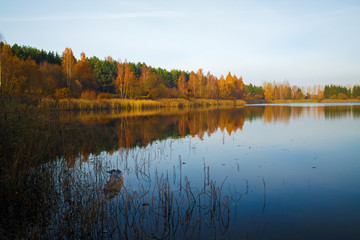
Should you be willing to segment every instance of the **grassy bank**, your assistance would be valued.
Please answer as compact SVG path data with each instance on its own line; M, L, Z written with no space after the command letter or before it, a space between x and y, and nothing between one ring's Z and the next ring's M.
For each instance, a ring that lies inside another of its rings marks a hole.
M103 110L116 109L129 111L134 110L140 110L157 109L167 107L186 107L229 106L242 106L247 102L240 100L221 100L195 99L190 100L184 99L171 99L149 100L140 100L118 99L105 99L97 100L75 99L63 99L59 100L49 99L42 99L38 105L39 109L56 110Z
M360 99L358 98L356 99L325 99L320 102L325 103L345 103L356 102L360 102Z
M281 103L337 103L360 102L360 99L323 99L319 100L315 99L285 100L273 100L271 101L262 99L256 100L248 100L247 102L243 100L224 100L202 99L186 99L180 98L174 99L144 100L122 99L78 99L74 98L68 99L62 99L58 100L50 98L31 97L23 96L11 97L1 96L0 101L1 105L6 107L9 111L16 109L26 110L27 109L50 110L70 111L77 110L110 110L133 111L137 111L152 110L172 107L179 108L210 107L227 107L242 106L246 104L265 104L270 103L274 104Z

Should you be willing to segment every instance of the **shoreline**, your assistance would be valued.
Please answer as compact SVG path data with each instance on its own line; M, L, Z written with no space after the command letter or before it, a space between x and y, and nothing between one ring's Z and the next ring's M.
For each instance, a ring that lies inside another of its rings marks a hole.
M167 98L163 99L153 100L117 99L75 99L77 98L65 99L37 98L30 96L21 96L13 98L9 98L2 96L0 100L3 109L23 110L31 109L51 111L65 111L110 110L133 111L137 111L173 108L191 108L214 107L239 107L247 105L265 104L277 104L300 103L359 103L360 99L323 99L319 100L315 99L291 100L278 100L268 101L263 99L253 100L224 100L202 99Z

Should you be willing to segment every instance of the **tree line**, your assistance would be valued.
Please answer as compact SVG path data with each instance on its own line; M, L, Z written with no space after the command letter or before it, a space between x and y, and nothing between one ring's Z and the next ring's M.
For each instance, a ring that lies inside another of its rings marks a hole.
M352 88L333 85L322 87L316 85L308 88L292 86L286 81L282 83L266 82L261 86L256 86L251 84L245 85L242 78L230 73L219 78L209 72L205 74L202 69L190 72L174 69L170 71L165 69L148 66L144 63L137 63L116 61L109 56L102 60L96 57L87 58L83 52L79 60L75 58L71 48L66 48L60 57L59 53L49 52L26 46L12 45L0 42L0 85L2 93L13 94L20 94L24 93L42 96L52 96L57 98L80 97L115 97L127 99L187 98L220 99L263 99L267 100L292 99L351 98L360 97L360 87L356 85Z

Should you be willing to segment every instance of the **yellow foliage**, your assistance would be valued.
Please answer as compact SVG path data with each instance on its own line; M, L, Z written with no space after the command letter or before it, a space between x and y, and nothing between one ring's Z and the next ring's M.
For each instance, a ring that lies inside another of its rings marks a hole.
M63 99L72 97L71 96L71 94L68 88L58 88L60 89L55 89L54 97L58 99Z

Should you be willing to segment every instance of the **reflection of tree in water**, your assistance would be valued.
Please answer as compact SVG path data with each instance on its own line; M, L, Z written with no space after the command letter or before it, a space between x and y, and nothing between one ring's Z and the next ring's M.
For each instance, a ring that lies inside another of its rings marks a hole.
M125 114L87 113L82 112L76 113L62 112L52 117L43 117L37 121L32 120L28 121L24 117L11 120L2 123L2 136L8 138L3 140L7 143L4 153L4 159L12 159L14 152L19 157L26 154L28 158L33 156L40 157L44 161L54 160L58 157L64 157L67 161L69 167L73 167L80 158L85 162L92 156L97 155L104 151L110 154L118 150L128 150L136 146L145 147L155 141L170 138L178 138L188 136L203 138L205 134L210 135L218 130L225 131L229 134L243 129L245 120L250 121L261 119L266 123L282 122L286 124L292 119L296 119L306 114L315 119L323 118L360 117L360 105L345 105L343 106L318 106L314 107L290 106L252 106L234 109L187 110L150 113L146 115L139 113ZM15 144L23 141L23 145Z
M102 150L110 153L119 149L127 151L135 146L145 147L157 140L190 136L202 139L205 133L209 136L218 130L225 131L230 135L237 130L242 130L244 125L245 120L253 121L257 119L262 119L266 123L281 123L288 124L291 119L297 119L305 115L315 119L332 117L359 116L359 106L344 106L330 107L318 106L314 107L294 106L284 106L286 105L274 106L255 106L233 109L225 109L197 110L178 112L174 111L166 114L155 114L147 116L142 116L132 115L105 121L98 119L100 123L96 124L92 121L90 125L77 123L67 123L68 125L76 124L76 127L71 127L80 134L73 134L74 138L70 141L81 140L71 145L64 151L64 156L69 162L69 166L73 166L80 153L83 157L83 162L87 160L90 154L99 154Z
M360 105L335 105L333 106L328 106L324 108L324 114L325 118L333 119L346 117L349 118L353 117L355 118L359 118L360 116Z
M282 123L286 124L289 122L290 118L296 118L300 115L301 115L303 110L302 108L298 108L285 106L265 106L264 110L264 114L263 118L264 122L268 123L277 122L284 122Z
M252 121L259 119L268 122L287 122L304 114L309 114L315 118L360 117L359 105L327 107L319 106L314 108L265 106L259 107L246 107L238 109L195 111L146 116L130 116L90 123L74 121L41 120L34 117L27 119L26 115L20 116L9 116L0 119L2 148L1 163L1 213L2 217L0 235L10 238L106 238L148 238L174 238L209 237L228 238L234 227L232 219L232 206L241 200L241 196L247 195L249 191L226 191L222 184L211 180L208 167L204 164L204 184L202 188L195 188L188 179L179 172L183 164L174 167L174 177L181 180L181 188L175 188L166 174L158 174L153 185L125 186L119 180L116 195L110 199L106 198L104 189L109 178L100 153L104 151L111 153L119 149L133 150L135 146L147 146L156 140L181 137L191 135L201 138L206 134L210 135L219 129L231 133L243 128L245 119ZM150 178L150 171L144 171L141 158L135 171L139 178ZM81 156L82 160L93 167L92 171L75 166ZM259 218L256 222L261 227L263 214L259 212ZM264 181L264 200L266 195ZM68 166L63 162L64 157Z
M185 114L178 115L176 114L163 116L165 115L145 117L129 117L118 119L116 121L116 132L118 137L120 150L123 148L128 149L137 146L146 146L154 141L169 138L177 138L189 135L193 137L198 136L201 140L206 132L209 136L219 128L223 131L226 129L230 134L238 129L242 129L245 117L245 111L242 109L235 109L233 110L220 110L198 111L191 111Z

